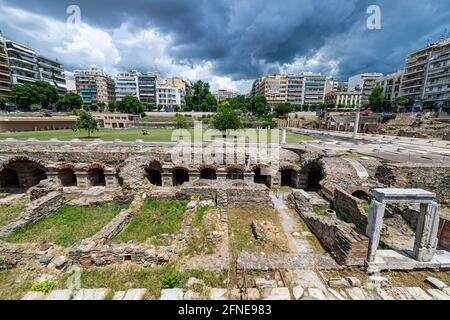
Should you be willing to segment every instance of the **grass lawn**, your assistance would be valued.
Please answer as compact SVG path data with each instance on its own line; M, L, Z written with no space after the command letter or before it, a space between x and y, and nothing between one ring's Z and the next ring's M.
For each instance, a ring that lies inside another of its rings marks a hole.
M15 202L7 206L0 206L0 226L2 226L6 225L11 222L20 215L20 214L25 208L27 201L23 199L21 200L15 201Z
M0 270L0 300L19 300L29 291L31 291L31 287L35 282L35 278L39 275L30 270L22 270L18 268L7 270Z
M183 215L186 209L187 201L165 201L147 200L144 204L143 208L135 215L130 223L115 239L120 242L127 242L131 240L139 242L143 242L151 237L157 237L163 234L172 234L176 232L182 227Z
M72 245L77 241L87 238L95 234L123 209L128 206L123 205L107 205L95 207L73 207L69 206L61 208L52 213L47 217L38 221L33 224L18 230L6 237L5 240L9 242L24 243L32 243L51 242L64 247L68 247Z
M142 133L142 129L135 128L127 129L106 129L102 128L98 132L94 132L89 139L84 131L79 132L75 132L71 130L61 130L39 131L8 133L0 133L0 139L4 140L5 139L11 138L19 140L26 140L32 138L45 141L45 140L56 139L63 141L69 141L73 139L78 139L86 141L91 141L95 139L100 139L106 141L113 141L117 139L128 142L133 142L139 139L148 142L171 142L174 129L166 128L155 128L145 129L150 133L146 137ZM287 143L296 143L304 141L309 142L316 140L307 136L295 134L291 132L287 132ZM270 143L271 139L268 130L261 130L263 136L267 136L267 139ZM188 130L193 138L193 129L188 129ZM175 141L178 140L176 136Z

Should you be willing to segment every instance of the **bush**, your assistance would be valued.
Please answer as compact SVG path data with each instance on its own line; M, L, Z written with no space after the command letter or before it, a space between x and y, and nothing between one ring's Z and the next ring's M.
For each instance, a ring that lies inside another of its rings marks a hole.
M53 279L45 279L44 281L36 282L32 287L32 291L34 291L48 293L55 287L56 283L57 282Z
M162 287L167 289L179 287L182 285L182 278L180 274L176 271L174 269L170 268L165 271L160 277L161 283L162 283Z

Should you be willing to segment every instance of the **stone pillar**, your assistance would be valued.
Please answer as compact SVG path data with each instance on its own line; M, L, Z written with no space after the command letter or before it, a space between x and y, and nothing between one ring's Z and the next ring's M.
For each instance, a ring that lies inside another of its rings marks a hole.
M244 175L244 181L249 182L253 182L254 180L254 172L245 172Z
M162 186L165 187L169 187L173 186L172 172L164 172L161 174L162 182Z
M87 189L91 187L90 181L88 177L88 173L84 171L75 171L75 173L77 180L77 187L81 189Z
M116 169L112 168L105 168L104 171L105 183L105 187L108 188L114 188L118 187L118 180L117 173Z
M366 235L369 237L368 260L369 262L373 262L375 259L376 252L379 244L382 226L383 226L383 220L386 204L373 199L370 204L368 218L368 223L366 231Z
M52 181L58 185L58 186L62 186L62 183L57 168L52 167L48 167L46 172L47 178L47 179Z
M281 144L286 144L286 130L284 127L281 132Z
M281 172L277 171L275 175L274 173L272 176L272 187L274 188L281 187Z
M438 243L439 214L439 206L435 201L427 204L420 204L420 214L417 223L415 240L414 245L413 255L415 259L421 262L430 262L435 254Z
M200 172L196 171L192 171L190 172L189 173L189 181L194 181L200 179Z

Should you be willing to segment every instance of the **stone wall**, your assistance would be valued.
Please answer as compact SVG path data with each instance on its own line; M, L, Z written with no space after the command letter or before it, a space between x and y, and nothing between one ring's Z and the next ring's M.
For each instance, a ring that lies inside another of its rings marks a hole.
M291 204L302 217L310 229L320 241L323 246L333 257L339 265L356 266L363 266L367 258L369 239L364 235L353 229L350 225L330 216L323 216L313 213L309 206L303 206L307 201L301 193L296 192L288 198Z
M441 204L450 205L450 165L424 164L385 164L378 167L375 176L381 183L393 188L417 188L436 193L437 202Z
M132 218L142 207L144 202L144 198L140 197L136 197L133 201L128 209L122 211L112 220L96 234L91 238L95 243L100 244L104 244L113 238L122 231Z
M361 232L365 232L368 221L368 218L362 206L362 200L359 199L349 194L340 188L336 188L335 193L334 200L333 204L335 209L341 214L348 223L352 223L359 228Z
M7 225L0 231L0 235L5 236L18 229L22 228L39 220L45 217L52 212L64 206L66 202L65 198L61 193L57 192L51 192L49 194L29 203L24 211L16 220Z
M73 262L84 267L97 266L104 266L117 263L122 263L126 261L131 261L135 263L142 264L146 267L153 267L153 266L167 263L172 255L169 247L156 247L154 246L141 244L137 245L131 244L123 245L98 245L93 241L83 241L83 244L70 250L69 255Z

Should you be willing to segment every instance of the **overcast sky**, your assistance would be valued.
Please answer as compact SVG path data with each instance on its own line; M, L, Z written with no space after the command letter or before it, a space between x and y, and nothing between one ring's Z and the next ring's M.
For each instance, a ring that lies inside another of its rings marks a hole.
M113 74L132 69L143 71L160 71L163 77L179 75L195 80L209 81L214 89L222 88L247 92L255 78L265 74L311 71L333 76L342 81L347 80L348 76L363 72L376 72L389 73L401 68L408 53L425 46L428 40L438 40L441 35L450 31L450 0L213 0L113 0L105 1L83 0L39 0L0 0L0 29L8 38L27 43L42 54L62 61L68 71L95 65ZM380 5L382 30L369 30L366 26L368 5ZM79 28L72 28L67 23L66 8L72 4L78 5L81 10L81 24Z

